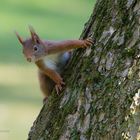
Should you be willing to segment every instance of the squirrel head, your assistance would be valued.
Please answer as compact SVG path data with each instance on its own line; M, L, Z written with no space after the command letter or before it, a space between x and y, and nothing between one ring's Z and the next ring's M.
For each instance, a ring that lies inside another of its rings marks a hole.
M31 34L31 38L24 40L20 37L20 36L16 31L16 35L23 48L23 53L28 62L35 62L39 60L43 57L44 57L46 53L45 53L46 51L44 42L42 41L38 35L31 26L29 26L30 34Z

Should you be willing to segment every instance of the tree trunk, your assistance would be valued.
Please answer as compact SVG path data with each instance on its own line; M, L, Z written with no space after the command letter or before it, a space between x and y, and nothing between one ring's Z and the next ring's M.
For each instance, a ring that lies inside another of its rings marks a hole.
M66 83L66 86L60 96L57 96L55 92L48 98L48 103L44 105L39 115L33 125L29 133L28 140L122 140L120 139L140 140L140 60L139 62L140 54L140 0L97 0L94 10L89 20L85 25L81 38L85 38L91 35L96 39L95 45L90 48L84 49L79 49L74 52L72 59L66 68L63 76Z

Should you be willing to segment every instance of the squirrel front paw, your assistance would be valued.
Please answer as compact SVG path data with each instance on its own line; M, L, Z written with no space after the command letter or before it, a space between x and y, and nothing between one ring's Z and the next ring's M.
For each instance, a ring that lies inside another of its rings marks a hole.
M55 88L58 95L60 94L58 93L62 90L62 86L66 84L62 81L62 82L55 85Z
M62 76L58 76L55 81L56 83L55 88L58 95L59 93L62 89L62 86L66 84L64 83L62 78L60 77Z
M83 41L83 47L89 47L93 45L94 43L94 42L90 36L89 38L88 38L84 40Z

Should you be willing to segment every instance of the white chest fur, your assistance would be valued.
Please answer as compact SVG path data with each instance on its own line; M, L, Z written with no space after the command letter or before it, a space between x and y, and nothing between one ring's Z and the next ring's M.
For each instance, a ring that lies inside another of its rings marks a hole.
M66 64L70 57L70 53L68 52L66 52L62 54L55 54L46 56L43 58L43 62L45 66L45 67L55 70L59 70L60 68L61 67L62 67Z
M56 66L58 62L58 54L55 55L54 53L53 55L49 55L44 57L43 60L44 65L48 68L55 70L57 69L57 66Z

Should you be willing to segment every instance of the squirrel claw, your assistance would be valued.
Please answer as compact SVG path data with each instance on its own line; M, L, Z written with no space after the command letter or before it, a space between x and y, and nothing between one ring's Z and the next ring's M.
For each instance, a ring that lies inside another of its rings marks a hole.
M55 85L56 92L59 96L59 90L57 85Z
M61 84L64 85L66 84L62 81Z
M59 96L59 92L62 91L62 85L66 85L65 84L64 82L61 82L61 84L56 84L55 87L57 93Z
M57 78L56 76L55 84L56 82L55 88L58 95L59 95L59 92L62 91L62 86L66 84L63 82L63 79L59 74Z
M93 42L92 38L88 38L84 40L84 47L89 47L93 45L94 44L94 40Z

